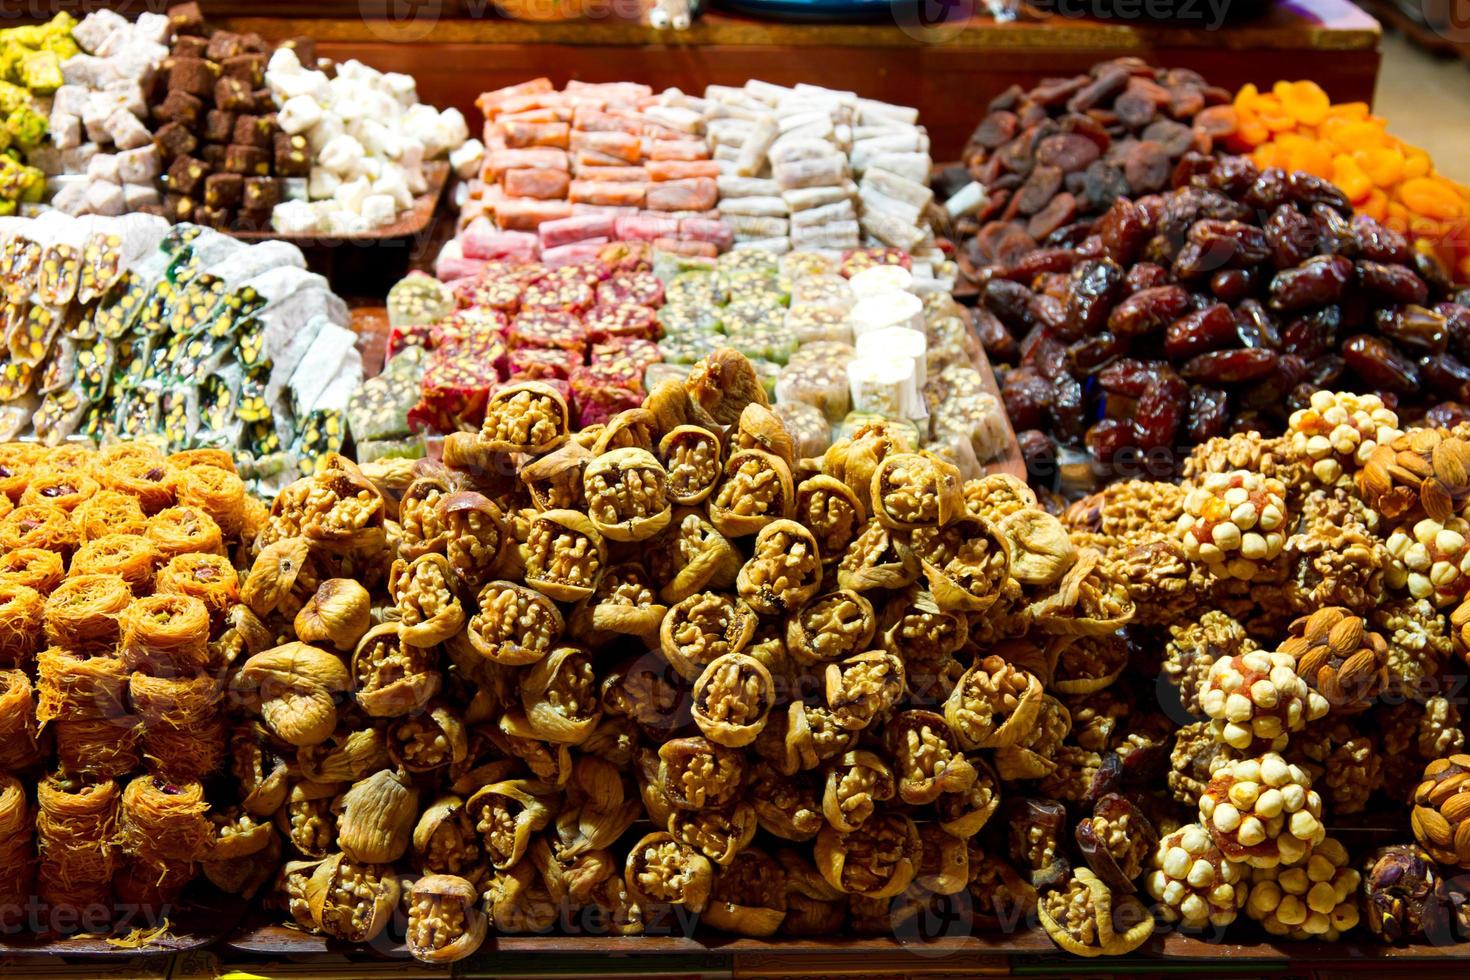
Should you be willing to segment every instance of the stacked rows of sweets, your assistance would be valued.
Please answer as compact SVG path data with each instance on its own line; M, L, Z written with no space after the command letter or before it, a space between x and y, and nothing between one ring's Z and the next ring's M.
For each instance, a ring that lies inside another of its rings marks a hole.
M718 170L704 141L704 116L683 104L684 98L676 89L657 94L641 83L570 83L559 93L545 77L481 95L476 104L486 116L484 135L486 153L479 181L470 183L460 216L461 233L439 257L439 278L450 279L477 272L486 260L539 258L550 265L586 260L611 241L651 242L661 249L695 255L713 255L730 245L730 230L716 219Z
M970 476L1001 450L1008 436L997 400L985 392L974 362L977 350L962 312L946 294L915 295L910 256L895 249L853 249L834 260L813 252L791 252L779 257L761 249L732 251L715 259L677 256L632 245L611 245L594 261L548 269L542 264L493 262L478 280L460 280L452 289L426 276L409 277L389 292L390 333L385 370L354 394L347 416L362 461L388 455L421 455L422 443L413 433L441 433L478 425L485 402L498 384L538 378L559 386L583 425L636 405L661 379L683 380L697 362L722 345L746 355L804 455L820 456L837 436L876 416L901 424L914 444L944 455Z
M361 363L345 305L322 276L307 272L300 249L282 242L248 244L211 229L143 214L76 219L54 210L33 218L0 218L0 277L10 326L0 367L0 441L30 435L50 446L79 436L96 442L148 438L170 449L214 448L235 454L255 486L281 486L283 471L310 468L323 453L342 448L342 411L361 378Z
M605 423L576 432L558 389L532 380L495 392L480 430L450 435L441 460L357 468L340 459L283 493L263 531L242 599L273 633L290 620L301 642L252 652L238 676L257 720L236 729L235 756L251 834L283 835L289 852L265 901L298 927L357 944L401 927L413 954L435 962L469 955L489 933L541 932L574 921L623 935L658 931L690 913L712 928L751 936L891 933L918 915L958 913L977 932L1036 915L1060 948L1086 956L1135 950L1161 924L1195 933L1334 940L1359 928L1386 940L1454 938L1465 926L1452 869L1464 866L1464 732L1445 686L1467 614L1470 443L1446 430L1408 430L1374 400L1323 393L1280 440L1240 435L1200 448L1181 484L1128 481L1053 517L1021 483L1001 476L968 481L883 421L861 426L817 459L800 459L748 361L724 348ZM1401 842L1359 853L1327 832L1334 819L1366 811L1402 829ZM336 580L338 554L387 540L394 563Z
M9 442L0 451L0 731L0 815L6 859L0 872L0 911L9 923L39 900L43 932L76 927L106 930L121 907L166 911L202 866L228 852L229 823L212 810L201 782L217 774L225 760L224 676L239 644L231 618L240 593L231 554L266 519L266 506L248 495L227 453L204 449L167 456L144 443L121 443L100 451L74 444L53 448Z
M163 213L175 222L195 222L216 228L269 229L271 212L283 197L281 178L305 178L310 172L311 161L305 137L283 134L278 124L274 99L265 85L265 69L274 47L257 35L207 29L197 2L170 7L169 16L175 33L162 83L163 93L153 112L159 124L153 136L165 172ZM313 42L308 38L290 42L304 58L312 58Z
M422 347L428 352L419 379L420 398L405 420L417 432L443 433L479 427L489 395L500 385L535 379L556 386L583 424L598 422L642 400L645 369L659 361L657 310L663 303L664 285L650 272L645 249L615 245L600 248L598 258L553 268L535 261L493 260L476 277L459 279L453 286L456 308L440 318L422 320L393 329L386 354L390 365L406 347Z
M1039 774L1036 752L1018 746L1039 709L1043 681L985 650L1007 622L1052 648L1118 628L1133 611L1121 584L1013 479L962 481L955 467L911 447L901 429L872 421L817 458L802 460L749 362L725 347L694 365L686 381L662 380L640 405L576 432L560 391L539 380L504 386L491 395L480 430L449 435L441 462L389 463L363 472L341 460L283 492L258 541L263 546L242 590L243 601L268 624L293 618L300 643L254 654L239 674L259 718L236 732L254 823L268 825L271 801L290 850L267 900L287 922L351 943L371 942L398 916L411 953L434 962L469 955L488 932L542 931L558 921L600 922L619 935L659 931L678 914L699 914L710 927L750 935L826 935L843 928L886 929L892 898L972 892L986 922L1036 894L1007 859L1006 835L979 837L1001 803L1002 780ZM387 538L394 563L355 584L330 580L325 529L341 544Z

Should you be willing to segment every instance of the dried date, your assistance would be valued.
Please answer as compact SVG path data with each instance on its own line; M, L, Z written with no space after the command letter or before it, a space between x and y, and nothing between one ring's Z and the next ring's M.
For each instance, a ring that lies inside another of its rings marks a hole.
M1357 283L1365 290L1401 304L1424 304L1428 298L1428 286L1414 271L1404 266L1360 259L1355 268Z
M1166 330L1165 341L1165 351L1172 361L1185 361L1202 353L1234 345L1237 339L1236 322L1228 306L1217 303L1187 314L1171 323Z
M1181 371L1184 377L1192 381L1234 384L1258 380L1272 372L1277 362L1276 352L1263 348L1238 348L1231 350L1213 351L1198 355L1186 362Z
M1126 336L1140 336L1160 332L1185 315L1189 308L1190 298L1188 291L1177 285L1140 289L1116 305L1109 316L1107 325L1109 330L1116 334Z
M1354 335L1341 346L1346 368L1352 372L1370 389L1409 395L1418 390L1422 382L1419 370L1415 363L1398 352L1387 342L1380 338L1367 335Z
M1269 284L1270 302L1274 309L1293 310L1336 303L1341 297L1353 274L1353 263L1341 255L1315 256L1296 267L1278 272Z
M1199 444L1216 437L1225 435L1228 430L1230 414L1228 393L1222 389L1192 384L1189 393L1187 432L1191 442Z
M1470 367L1453 355L1443 352L1424 358L1422 365L1423 376L1431 391L1438 397L1451 401L1470 401Z
M1374 313L1375 325L1379 332L1395 341L1398 345L1421 354L1433 355L1443 352L1449 346L1449 327L1445 316L1437 311L1414 305L1399 308L1381 308Z
M1062 334L1065 338L1074 340L1102 330L1107 323L1112 308L1123 293L1123 272L1116 262L1109 259L1095 259L1080 263L1074 268L1063 312Z

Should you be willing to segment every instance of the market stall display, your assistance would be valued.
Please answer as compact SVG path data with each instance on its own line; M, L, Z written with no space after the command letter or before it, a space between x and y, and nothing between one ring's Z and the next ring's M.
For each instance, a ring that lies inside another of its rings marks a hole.
M174 27L166 14L145 11L134 22L107 8L89 14L71 29L72 53L59 63L63 82L52 94L48 142L32 151L29 160L48 174L49 204L69 214L115 215L159 206L157 180L161 172L161 154L152 142L150 95L169 50Z
M972 477L1005 451L1011 439L995 397L984 390L967 314L943 293L917 294L909 256L896 250L851 250L838 260L816 252L791 252L779 258L764 250L737 250L713 259L673 255L634 244L601 246L595 259L552 269L541 263L489 262L476 278L457 279L451 288L424 277L411 277L394 288L385 372L365 383L349 410L349 428L370 454L418 455L424 450L416 433L441 434L478 425L487 400L499 385L539 379L563 388L573 419L588 426L635 405L661 381L686 379L693 365L722 345L748 356L777 412L798 439L800 457L819 457L837 436L876 416L902 424L915 444L945 456Z
M812 85L785 87L753 79L740 88L710 85L703 100L690 100L689 105L705 113L708 138L720 172L718 183L721 214L732 229L738 247L781 253L792 251L840 252L860 247L889 247L910 254L922 288L947 289L954 284L954 267L937 248L927 212L934 195L927 185L932 167L928 136L918 122L918 111Z
M21 204L34 204L45 195L45 172L29 159L43 146L47 133L47 119L41 99L51 96L63 83L60 64L78 50L70 32L76 20L67 13L60 13L44 25L0 30L0 215L14 215Z
M0 268L4 272L8 335L1 386L5 439L27 434L50 446L75 438L149 440L173 450L209 447L239 454L240 469L260 487L280 486L327 452L342 448L342 411L361 378L361 364L344 306L321 277L306 271L299 250L279 242L248 246L199 225L170 225L154 215L75 219L52 211L36 219L9 218L0 229Z
M271 95L264 87L264 64L272 48L262 38L207 28L196 4L170 8L175 31L165 84L166 96L154 113L160 123L153 136L165 175L163 213L172 221L194 222L221 229L237 227L249 230L269 227L272 208L283 198L281 177L305 177L308 168L300 146L294 149L278 124Z
M940 207L919 112L815 84L710 86L700 95L625 82L529 82L482 94L483 145L457 112L420 105L413 77L318 59L312 43L210 29L195 3L131 21L106 11L0 35L0 197L30 209L44 170L57 211L0 219L0 923L35 899L59 941L63 913L102 910L93 928L125 949L166 945L174 909L213 895L250 907L236 949L388 949L433 965L462 961L495 939L678 936L693 944L897 936L924 916L1089 958L1215 942L1469 943L1470 762L1456 689L1470 656L1470 293L1461 290L1465 194L1358 105L1333 105L1309 82L1230 94L1193 72L1118 59L994 99L965 154L966 187ZM358 338L344 304L293 245L231 238L244 224L359 238L398 219L439 157L463 179L454 240L386 293L387 335ZM1015 422L1038 485L986 470L1013 445ZM952 232L978 303L968 311L949 294L959 268L938 231ZM155 930L108 933L123 906L155 911ZM382 370L365 381L361 354L386 341ZM1003 365L996 399L985 351Z

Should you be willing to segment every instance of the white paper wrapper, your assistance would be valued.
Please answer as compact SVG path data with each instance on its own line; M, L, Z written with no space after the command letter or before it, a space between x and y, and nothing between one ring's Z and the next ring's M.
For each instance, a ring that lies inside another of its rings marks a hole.
M849 316L852 323L855 336L860 337L865 333L887 327L905 327L922 332L924 324L923 303L918 297L906 292L893 291L869 296L858 301L851 310Z
M856 351L859 358L879 360L893 360L904 358L914 362L915 384L921 391L926 381L925 359L928 346L925 334L907 327L884 327L861 334L856 339Z
M849 286L859 300L892 292L909 291L913 282L913 276L905 267L894 265L878 265L863 270L850 277Z
M848 363L847 370L853 411L871 413L894 419L920 419L926 416L916 377L917 367L913 359L898 357L859 357Z

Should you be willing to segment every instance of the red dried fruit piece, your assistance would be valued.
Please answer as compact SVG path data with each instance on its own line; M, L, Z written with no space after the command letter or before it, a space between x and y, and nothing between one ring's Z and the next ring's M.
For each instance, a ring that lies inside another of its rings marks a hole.
M1139 444L1139 433L1131 420L1105 418L1087 430L1085 438L1086 447L1095 460L1104 465L1111 465L1117 457L1131 450L1136 450Z
M1053 165L1040 165L1036 166L1012 199L1010 208L1019 214L1029 216L1041 211L1061 189L1064 175L1062 169Z
M1328 306L1293 320L1282 333L1282 351L1300 355L1313 360L1336 347L1341 323L1340 310L1335 306Z
M1225 269L1214 274L1210 280L1210 290L1215 297L1227 303L1238 303L1250 297L1254 292L1256 281L1252 271L1243 269Z
M1165 350L1171 361L1183 361L1206 352L1233 345L1236 341L1236 328L1234 318L1229 308L1223 304L1214 304L1204 309L1192 312L1176 320L1167 327L1165 338Z
M1193 381L1210 381L1231 384L1257 380L1270 374L1276 368L1277 356L1275 352L1262 348L1239 348L1231 350L1214 351L1198 355L1186 362L1181 371L1184 377Z
M1076 133L1059 133L1044 138L1038 143L1036 151L1037 164L1054 166L1065 172L1081 171L1101 156L1101 149L1093 140Z
M1424 378L1430 390L1438 397L1458 401L1470 400L1470 367L1450 353L1440 353L1423 359L1421 366Z
M1018 120L1015 114L1008 111L1001 110L989 113L982 121L970 138L971 143L988 150L995 150L1012 140L1019 130Z
M1156 143L1168 157L1178 157L1189 151L1195 144L1195 134L1189 127L1169 119L1159 119L1147 126L1140 135L1142 141ZM1191 111L1181 112L1176 109L1171 112L1178 118L1188 117L1203 108L1202 99L1200 105Z
M1404 347L1421 354L1437 354L1444 351L1450 343L1450 328L1447 318L1437 310L1430 310L1421 306L1409 305L1395 308L1384 308L1374 311L1374 322L1379 332Z
M1124 157L1124 175L1134 195L1165 189L1167 185L1171 169L1170 157L1158 143L1145 140L1131 146Z
M1056 195L1045 208L1033 215L1026 226L1026 234L1033 239L1043 239L1058 229L1072 222L1077 216L1077 201L1071 193L1063 192Z
M1186 421L1188 407L1188 385L1173 370L1161 365L1154 382L1139 400L1133 420L1141 448L1145 450L1173 447L1179 427Z
M1228 432L1230 417L1228 394L1220 389L1196 385L1190 387L1187 427L1188 436L1192 443L1199 444Z
M1311 306L1323 306L1338 302L1353 275L1353 263L1341 255L1314 256L1295 268L1281 270L1274 276L1269 288L1271 306L1276 309L1293 310Z
M1121 301L1112 309L1107 322L1109 331L1126 336L1139 336L1162 331L1184 315L1190 309L1190 294L1177 284L1139 290Z
M1082 88L1067 102L1067 109L1072 112L1082 112L1111 101L1123 91L1129 82L1130 76L1126 70L1117 66L1107 66L1097 73L1097 77Z
M1124 198L1118 198L1095 225L1094 232L1099 235L1104 252L1120 265L1126 265L1136 260L1148 238L1148 232L1142 213L1136 204Z
M1272 264L1279 269L1291 269L1306 261L1317 248L1317 227L1311 220L1289 204L1281 204L1266 221L1266 240L1272 248Z
M1121 358L1103 368L1097 375L1098 384L1105 392L1135 399L1140 398L1156 379L1156 364L1133 358Z
M1060 336L1069 340L1075 340L1099 332L1108 321L1111 310L1122 294L1123 286L1123 273L1118 264L1109 259L1092 259L1078 264L1072 271L1064 304Z
M1424 304L1428 298L1428 286L1415 272L1405 266L1360 259L1356 264L1356 281L1363 289L1378 294L1401 304Z
M1125 278L1125 283L1130 293L1169 284L1169 272L1163 267L1151 262L1139 262L1128 269Z
M1355 335L1342 344L1342 354L1348 369L1358 376L1369 388L1402 394L1413 394L1421 388L1422 379L1416 364L1396 351L1383 339L1366 335Z

